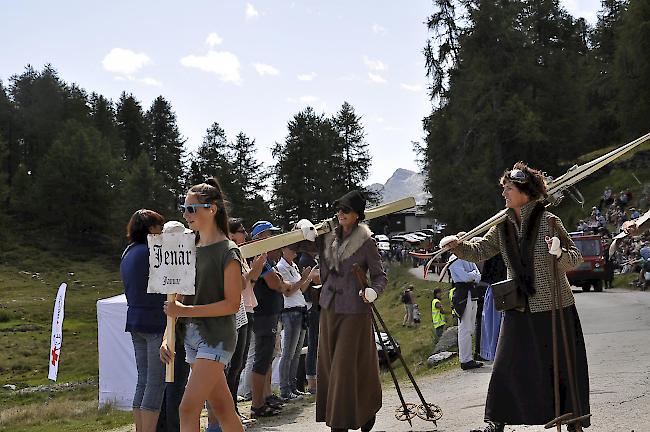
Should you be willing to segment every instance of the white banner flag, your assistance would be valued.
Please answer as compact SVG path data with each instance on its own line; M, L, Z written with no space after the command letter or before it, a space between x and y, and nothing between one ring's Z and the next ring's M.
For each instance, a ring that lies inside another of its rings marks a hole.
M67 285L63 282L59 288L55 303L53 315L51 341L49 369L48 378L53 381L57 380L59 362L62 338L62 327L64 316L64 304Z

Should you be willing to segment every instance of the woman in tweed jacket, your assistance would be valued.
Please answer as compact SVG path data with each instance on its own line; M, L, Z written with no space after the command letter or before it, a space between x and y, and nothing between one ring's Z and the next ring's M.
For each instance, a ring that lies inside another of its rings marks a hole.
M479 241L458 242L456 235L443 239L440 246L449 245L457 256L468 261L481 262L501 252L507 267L508 277L517 281L517 286L526 297L526 307L523 312L511 310L505 312L486 401L485 420L488 424L482 432L502 432L505 425L542 425L556 418L554 400L551 309L552 309L551 289L553 282L552 261L556 260L561 296L561 306L564 310L579 407L573 408L563 347L559 338L560 405L562 413L572 412L576 417L589 412L589 386L586 353L583 335L572 292L565 273L582 261L582 256L568 235L559 218L546 210L541 202L546 196L546 186L543 174L520 162L505 172L500 181L508 210L506 220L493 228ZM582 420L581 427L589 427L589 420ZM569 431L575 430L575 425L569 425ZM564 239L561 248L559 239Z

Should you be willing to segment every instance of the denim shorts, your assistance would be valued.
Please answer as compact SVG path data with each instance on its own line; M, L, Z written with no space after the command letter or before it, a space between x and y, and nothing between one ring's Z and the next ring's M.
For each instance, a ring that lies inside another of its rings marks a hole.
M191 365L198 359L204 359L217 361L227 366L233 356L233 352L225 350L223 346L223 342L219 342L216 346L209 345L200 334L198 328L195 324L191 323L186 326L184 345L186 352L186 362Z

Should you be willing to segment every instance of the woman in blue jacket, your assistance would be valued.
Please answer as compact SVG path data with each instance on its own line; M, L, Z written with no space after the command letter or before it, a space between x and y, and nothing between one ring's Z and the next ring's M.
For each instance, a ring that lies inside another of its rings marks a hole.
M126 331L131 333L135 354L138 377L132 407L137 432L155 432L163 396L165 368L159 357L159 348L161 344L166 323L165 315L163 311L164 295L147 293L149 270L149 252L147 242L147 234L160 234L164 221L161 215L152 210L140 209L133 214L127 226L127 236L129 243L122 255L120 270L128 306L127 312Z

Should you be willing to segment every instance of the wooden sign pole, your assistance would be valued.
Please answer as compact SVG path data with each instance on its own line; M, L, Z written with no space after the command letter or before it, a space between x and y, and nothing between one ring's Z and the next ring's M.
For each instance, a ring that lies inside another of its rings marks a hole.
M175 319L171 317L167 316L167 325L165 333L167 344L168 349L172 355L170 362L166 364L166 369L165 382L171 383L174 382L175 349ZM167 294L167 299L168 303L174 302L176 298L176 294Z

